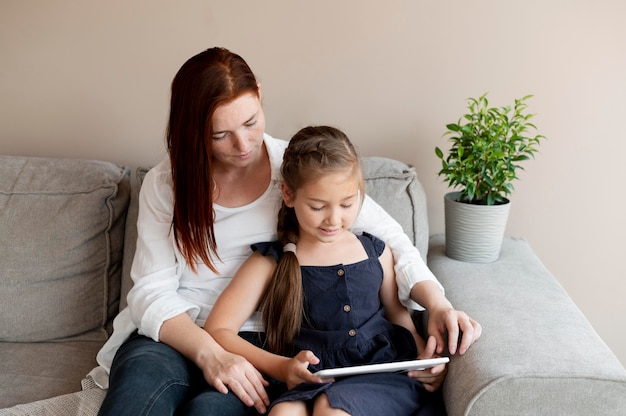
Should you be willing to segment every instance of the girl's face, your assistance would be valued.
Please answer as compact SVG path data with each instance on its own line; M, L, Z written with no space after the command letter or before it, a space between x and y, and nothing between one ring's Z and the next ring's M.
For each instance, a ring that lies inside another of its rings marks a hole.
M349 229L357 216L360 206L359 181L352 171L342 171L324 175L318 180L309 182L294 192L289 191L284 184L282 188L285 204L289 207L294 208L300 228L300 240L309 239L321 242L332 242L337 240L342 232Z
M246 93L228 103L216 108L212 117L212 124L213 130L210 137L212 141L213 158L217 165L225 167L247 167L262 157L263 134L265 129L265 119L259 95L252 93Z

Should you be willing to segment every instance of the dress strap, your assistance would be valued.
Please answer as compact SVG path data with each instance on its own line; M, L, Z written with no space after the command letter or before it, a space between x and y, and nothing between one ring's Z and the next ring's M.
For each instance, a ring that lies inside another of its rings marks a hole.
M363 234L357 236L364 248L367 254L369 259L378 259L383 252L385 248L385 243L381 240L374 236L364 231Z

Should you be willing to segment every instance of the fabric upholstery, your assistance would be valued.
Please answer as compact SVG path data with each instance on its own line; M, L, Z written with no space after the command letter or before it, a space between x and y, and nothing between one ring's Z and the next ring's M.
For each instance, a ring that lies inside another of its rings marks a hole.
M22 404L6 409L0 409L0 416L96 416L105 395L105 391L97 388L93 388L85 390L62 395L43 400Z
M362 164L367 194L386 210L402 227L425 260L428 252L429 233L426 195L421 184L418 179L414 168L399 161L380 157L363 157Z
M484 327L482 336L465 355L452 357L444 387L444 398L449 415L617 415L626 411L626 372L615 356L601 339L563 288L544 266L525 239L505 238L499 260L489 264L470 263L453 260L445 256L445 238L439 235L432 237L428 259L430 268L445 287L447 296L456 308L465 311Z
M0 408L7 407L22 403L27 403L77 391L81 389L81 381L90 370L97 365L95 358L103 343L99 341L67 341L65 342L18 343L0 342L0 349L0 403Z
M61 159L0 156L0 280L0 340L15 342L38 342L75 336L99 330L99 339L106 339L105 326L118 309L120 279L125 220L129 194L129 170L107 162Z

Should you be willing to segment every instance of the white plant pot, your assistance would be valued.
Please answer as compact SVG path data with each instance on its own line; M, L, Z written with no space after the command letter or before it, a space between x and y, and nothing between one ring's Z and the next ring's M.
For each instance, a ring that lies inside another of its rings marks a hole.
M457 201L460 192L450 192L444 196L445 224L445 241L446 255L451 258L462 261L481 263L488 263L498 260L510 209L510 201L504 204L488 206L463 203Z

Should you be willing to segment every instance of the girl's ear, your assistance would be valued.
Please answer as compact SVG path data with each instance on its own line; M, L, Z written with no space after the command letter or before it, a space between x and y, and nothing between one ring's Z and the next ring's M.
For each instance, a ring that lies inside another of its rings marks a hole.
M283 181L281 184L281 191L283 200L286 206L290 208L293 208L293 204L294 194Z

